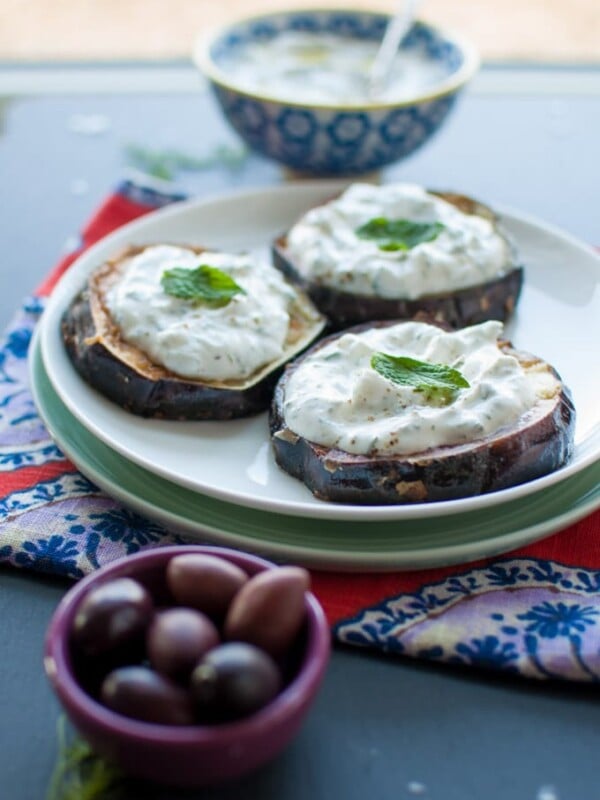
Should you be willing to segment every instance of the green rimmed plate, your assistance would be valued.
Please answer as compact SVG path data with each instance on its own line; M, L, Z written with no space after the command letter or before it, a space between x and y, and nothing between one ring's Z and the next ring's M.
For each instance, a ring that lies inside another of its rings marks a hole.
M341 181L311 181L232 192L174 204L126 224L91 247L72 264L50 296L40 328L42 355L51 384L70 412L92 435L128 460L168 481L222 501L277 514L320 519L373 522L419 520L493 508L556 485L600 459L600 421L597 398L600 394L600 372L589 367L597 362L597 343L600 338L600 294L595 290L600 279L600 257L567 234L517 213L504 212L501 221L516 243L526 269L526 280L517 310L504 331L517 348L539 355L558 370L572 395L577 411L574 454L565 466L535 480L486 494L433 503L362 505L325 502L313 496L303 483L278 468L270 452L267 413L223 422L149 419L130 414L87 384L76 371L64 347L60 326L63 312L88 279L90 272L125 246L153 242L194 242L225 251L247 250L267 256L269 243L294 223L302 213L336 195L344 185Z
M30 353L30 373L33 396L40 414L57 444L83 474L115 498L144 515L193 538L262 553L276 559L288 560L314 567L361 571L407 570L460 563L514 549L557 531L590 513L600 505L600 463L594 464L556 485L496 507L447 516L385 521L320 520L291 516L234 505L180 486L138 466L104 444L79 423L63 403L52 386L43 363L38 336L35 336Z

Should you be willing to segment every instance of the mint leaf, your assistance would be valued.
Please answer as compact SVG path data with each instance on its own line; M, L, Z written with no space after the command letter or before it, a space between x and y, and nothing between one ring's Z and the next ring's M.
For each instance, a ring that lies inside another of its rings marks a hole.
M106 761L95 753L88 744L77 736L67 737L66 722L62 715L57 722L58 744L58 754L46 795L46 800L120 800L125 800L125 777L113 764Z
M227 305L236 294L246 292L227 273L215 267L207 265L201 265L194 269L190 269L178 267L165 271L161 278L161 286L167 294L182 299L191 301L195 304L204 304L217 308Z
M405 219L389 220L384 217L378 217L370 220L355 230L356 235L361 239L378 242L379 249L383 251L391 251L408 250L422 243L434 240L445 227L441 222L422 223Z
M213 169L222 166L232 171L240 171L248 158L249 150L242 144L221 144L197 156L178 149L151 149L137 143L131 143L125 146L125 157L128 163L146 174L165 180L174 180L179 172L196 172Z
M468 388L470 385L460 372L446 365L420 361L409 357L391 355L381 352L375 352L371 359L371 367L388 380L400 385L410 386L417 392L425 393L426 399L436 401L446 405L453 401L461 388Z

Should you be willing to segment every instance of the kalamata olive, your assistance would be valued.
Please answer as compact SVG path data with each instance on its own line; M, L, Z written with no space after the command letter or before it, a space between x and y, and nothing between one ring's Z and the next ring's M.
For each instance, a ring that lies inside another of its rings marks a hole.
M195 723L190 693L178 686L165 677L144 666L125 666L112 671L105 679L102 685L100 696L103 703L116 712L139 720L169 725L189 725Z
M201 610L210 616L218 619L224 616L234 595L248 579L248 575L238 566L222 558L205 554L191 553L176 556L169 561L167 568L167 584L178 603Z
M224 638L252 643L276 657L284 653L299 632L305 615L304 596L310 585L310 577L307 571L299 567L281 567L258 573L248 580L233 599L224 624Z
M206 652L220 643L220 637L216 627L206 615L194 609L175 607L156 613L148 630L146 642L148 656L154 669L175 679L187 679L194 667Z
M112 580L93 589L86 595L76 613L72 630L72 642L88 656L114 655L120 659L136 658L146 630L153 613L153 602L147 590L138 582L130 578L125 577Z
M246 716L261 708L277 695L281 685L281 677L278 667L268 654L251 644L239 642L228 642L208 652L193 671L191 679L191 689L199 718L204 721L228 721Z

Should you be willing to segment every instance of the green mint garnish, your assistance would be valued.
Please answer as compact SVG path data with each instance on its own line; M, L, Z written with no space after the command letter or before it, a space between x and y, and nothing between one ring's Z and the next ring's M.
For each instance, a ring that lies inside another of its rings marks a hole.
M161 285L166 293L178 298L191 301L195 304L204 304L216 308L227 305L235 295L240 293L245 294L244 289L237 284L229 274L215 267L207 265L201 265L194 269L189 269L178 267L165 271L161 278Z
M377 242L380 250L385 251L391 251L408 250L422 243L434 240L445 227L441 222L422 223L405 219L389 220L384 217L376 217L354 230L358 238Z
M113 765L94 753L90 746L77 736L67 737L65 718L60 716L57 727L59 743L57 759L46 795L46 800L105 800L121 800L125 797L126 787L124 775Z
M468 388L470 385L460 372L445 365L420 361L409 357L391 355L381 352L376 352L371 359L371 367L385 378L397 384L413 387L414 391L424 393L427 400L432 400L447 405L453 401L461 388Z
M164 180L173 181L179 172L198 172L218 168L222 166L234 172L241 170L248 158L249 150L242 144L221 144L197 156L174 148L162 149L151 149L137 143L131 143L125 146L125 157L128 163L148 175Z

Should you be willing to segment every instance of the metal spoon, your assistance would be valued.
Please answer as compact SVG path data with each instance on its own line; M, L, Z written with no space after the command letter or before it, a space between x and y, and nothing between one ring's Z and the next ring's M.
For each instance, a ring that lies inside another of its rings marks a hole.
M392 65L400 44L412 26L417 8L422 0L402 0L394 16L389 22L382 40L367 77L367 89L369 98L373 99L380 95L386 85Z

